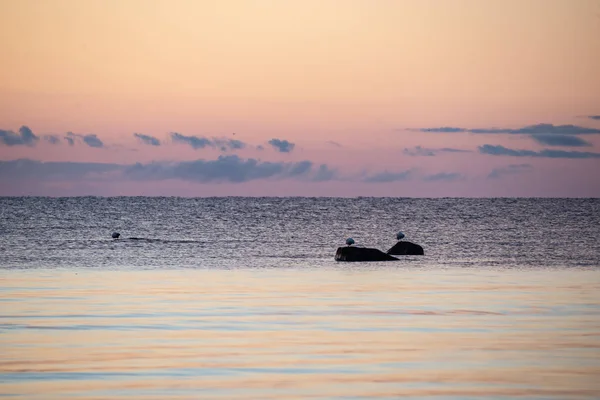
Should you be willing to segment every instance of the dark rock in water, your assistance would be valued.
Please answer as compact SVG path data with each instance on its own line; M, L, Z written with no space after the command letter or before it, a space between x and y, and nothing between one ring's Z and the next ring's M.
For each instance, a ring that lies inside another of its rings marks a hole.
M335 259L337 261L354 262L377 261L388 261L399 260L377 249L372 248L354 247L349 246L347 247L339 247L336 252Z
M113 239L118 239L120 236L121 235L117 232L113 232L111 236L112 236Z
M422 246L406 241L398 241L394 246L387 251L387 254L398 255L424 255L424 251Z

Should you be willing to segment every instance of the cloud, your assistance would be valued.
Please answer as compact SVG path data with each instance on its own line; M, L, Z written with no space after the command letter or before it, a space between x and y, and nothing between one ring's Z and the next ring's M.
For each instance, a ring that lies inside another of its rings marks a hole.
M242 159L235 155L219 156L216 160L202 160L174 163L163 163L137 164L127 167L125 174L128 178L143 180L183 179L190 181L206 183L211 182L232 182L236 183L262 179L275 178L279 179L292 178L309 178L313 171L313 164L309 161L303 161L295 163L271 162L265 162L254 159Z
M149 145L155 146L159 146L162 144L161 143L159 139L152 136L138 133L134 133L133 136L137 138L143 143Z
M217 148L222 151L242 149L246 147L246 143L239 140L234 139L214 138L210 139L205 137L197 136L189 136L174 132L170 134L173 142L178 142L190 145L193 149L213 148Z
M190 136L183 135L176 132L172 132L171 135L173 142L179 142L184 143L189 145L195 149L201 149L207 147L213 147L212 142L208 139L204 137Z
M76 140L80 140L90 147L97 148L104 148L104 143L98 138L96 134L88 134L84 135L80 134L76 134L71 132L67 132L65 139L68 141L69 145L74 145Z
M287 153L291 152L294 148L295 144L290 142L286 140L282 140L274 138L273 137L268 143L273 146L276 150L280 152Z
M410 156L434 156L436 153L434 149L432 149L424 148L420 146L416 146L417 147L410 149L408 148L404 148L403 153L404 154Z
M590 142L584 140L576 136L572 136L559 134L534 134L530 136L537 142L545 145L554 146L584 147L593 146Z
M21 145L26 146L35 146L40 139L40 137L34 134L31 129L26 126L22 126L17 133L5 130L0 130L0 143L9 146L17 146ZM96 134L90 134L84 135L67 132L64 138L70 146L74 146L76 141L81 141L85 144L91 147L98 148L104 147L104 143L100 140ZM58 135L43 135L42 138L50 144L55 145L61 143L61 137Z
M83 135L83 140L87 145L91 147L100 148L104 147L104 145L102 141L98 138L96 134L89 134L87 135Z
M49 143L53 145L60 144L61 140L59 136L57 135L44 135L43 138Z
M118 170L123 167L117 164L93 163L65 162L43 162L26 159L20 159L11 161L0 161L0 178L5 178L11 180L33 179L42 180L68 180L88 178L94 174L101 174Z
M239 140L228 140L228 145L229 143L230 148L235 149L241 149L246 147L246 144L243 142Z
M296 175L300 175L305 173L309 171L312 167L312 162L308 161L303 161L295 164L293 166L291 170L291 174Z
M574 125L557 125L542 123L540 124L532 125L517 129L500 128L484 129L470 129L469 132L476 133L497 133L520 134L554 134L567 135L590 134L600 134L600 129L585 127Z
M0 130L0 143L9 146L33 146L39 141L39 137L34 134L29 127L25 126L20 126L18 133L12 131L6 130Z
M237 183L260 179L275 178L296 178L308 175L312 168L312 164L309 160L296 163L264 162L254 159L242 159L235 155L219 156L217 160L201 160L173 163L163 163L137 164L127 167L124 175L132 179L147 180L180 179L197 182L233 182Z
M457 149L453 148L436 148L438 149L430 148L425 148L421 146L417 146L413 148L405 148L402 153L409 156L434 156L440 152L459 153L470 152L470 150Z
M279 180L288 179L306 182L323 182L336 180L373 183L388 183L406 181L415 178L415 169L396 172L385 171L351 176L341 176L338 170L325 164L316 165L308 160L297 162L268 162L251 158L243 159L235 155L221 155L217 159L211 160L198 159L193 161L171 162L167 161L129 164L73 162L44 162L27 159L8 161L0 161L0 182L26 182L36 181L53 182L87 182L144 181L153 182L167 180L180 180L199 183L240 183L258 180ZM421 177L423 181L439 182L444 181L448 182L466 179L464 175L454 172L443 172ZM502 174L504 170L500 170L493 175ZM519 165L511 168L518 169Z
M449 133L453 133L466 132L469 130L468 129L456 127L439 127L435 128L425 128L417 129L417 131L426 132L430 132Z
M147 180L181 179L198 182L245 182L260 179L275 178L279 179L292 178L309 178L313 171L313 163L309 161L303 161L295 163L271 162L264 162L254 159L242 159L235 155L219 156L217 160L202 160L174 163L161 163L137 164L127 167L124 175L132 179ZM320 174L318 169L315 176Z
M326 143L333 146L338 147L343 147L340 143L333 141L327 141Z
M200 160L180 162L159 162L128 164L64 162L43 162L25 159L10 161L0 161L0 179L16 181L32 179L50 181L105 179L143 180L150 181L177 179L202 183L209 183L230 182L237 183L263 179L294 179L314 181L325 181L335 179L335 172L326 165L320 165L317 169L310 160L292 163L278 162L266 162L254 159L242 159L235 155L219 156L216 160Z
M337 170L334 169L330 169L326 164L321 164L315 174L312 180L318 182L334 180L337 174Z
M533 166L530 164L511 164L505 167L493 169L488 176L489 179L497 179L503 176L508 175L512 175L524 173L529 172L533 170Z
M574 135L600 134L600 129L574 125L556 125L544 123L531 125L516 129L508 128L482 128L472 129L452 127L428 128L417 129L418 131L425 132L437 132L441 133L464 132L475 134L502 134L527 135L537 142L546 145L553 146L576 147L588 147L593 145L589 142L584 140ZM431 151L407 151L405 148L405 154L411 155L432 156L433 149L427 149Z
M402 181L406 181L418 177L417 170L412 169L399 172L393 172L385 171L369 175L363 179L364 182L375 183L388 183ZM420 176L421 181L431 182L452 181L456 181L465 179L465 176L459 173L451 172L441 172L436 174Z
M583 134L600 134L600 129L593 128L574 125L556 125L544 123L531 125L516 129L506 128L489 128L483 129L481 128L473 129L449 127L433 128L426 128L418 129L418 131L425 132L451 133L456 132L466 132L478 134L528 134L526 135L543 134L576 135Z
M451 148L439 148L441 149L437 149L437 151L446 152L462 153L469 152L473 152L470 150L461 149Z
M437 174L429 175L424 177L423 180L428 181L453 181L462 180L466 178L461 174L459 173L452 173L442 172Z
M588 116L589 119L598 120L600 120L600 115L592 115Z
M600 153L557 150L544 149L540 151L536 151L520 149L510 149L500 145L499 146L486 144L478 147L480 153L482 154L511 156L520 157L532 157L555 158L585 159L594 158L600 158Z
M234 150L242 149L246 147L246 143L243 142L239 140L233 139L232 139L213 138L213 144L215 147L219 147L221 151Z
M387 183L399 181L403 181L407 180L412 177L414 171L410 170L399 172L394 173L386 171L368 176L364 178L364 182L373 183Z

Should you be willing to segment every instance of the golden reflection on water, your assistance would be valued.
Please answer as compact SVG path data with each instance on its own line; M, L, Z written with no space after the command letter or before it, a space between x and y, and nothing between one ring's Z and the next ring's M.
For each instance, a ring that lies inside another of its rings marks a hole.
M264 399L303 398L432 396L466 398L491 397L600 398L600 272L579 270L505 270L491 271L463 270L337 269L326 270L289 270L111 271L60 270L2 271L0 278L0 394L9 398L19 396L30 399L73 398L249 398Z

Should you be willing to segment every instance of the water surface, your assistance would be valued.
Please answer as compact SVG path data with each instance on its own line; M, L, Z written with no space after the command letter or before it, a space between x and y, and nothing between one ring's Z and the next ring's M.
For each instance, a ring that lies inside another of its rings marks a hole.
M384 398L473 399L587 399L600 398L600 230L599 200L533 199L436 199L284 199L4 198L0 200L0 393L5 398L48 399L80 398L85 399L309 398L318 399ZM398 229L425 248L425 257L407 257L395 263L336 263L333 259L336 247L351 235L361 244L387 249ZM114 230L143 240L111 240L110 233Z

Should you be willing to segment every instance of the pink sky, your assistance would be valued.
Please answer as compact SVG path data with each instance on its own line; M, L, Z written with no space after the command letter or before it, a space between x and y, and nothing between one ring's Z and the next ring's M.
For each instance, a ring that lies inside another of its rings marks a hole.
M0 78L0 195L138 195L475 196L600 196L600 117L600 89L600 0L430 0L310 0L306 1L246 0L231 1L57 0L0 0L0 52L3 56ZM81 171L87 162L125 165L203 160L211 165L219 156L236 154L241 164L251 158L293 169L296 162L313 162L310 174L274 174L232 182L227 171L213 179L201 168L195 174L135 177L122 172L48 175L49 164L33 164L27 175L12 160L82 163L64 167ZM173 142L170 132L197 137L235 139L246 143L245 149L222 152L217 148L193 149L189 144ZM68 131L80 135L95 134L104 145L93 149L80 140L71 147L63 138ZM418 129L441 127L472 129L502 128L505 133L423 132ZM40 140L20 144L19 127L27 125ZM294 143L292 151L283 153L267 143L274 138ZM132 135L137 132L162 140L160 147L144 144ZM326 180L315 181L315 170L323 163L333 172ZM549 128L520 132L521 127L553 123ZM483 145L503 146L496 155L480 150ZM59 135L60 144L51 144L42 139L46 135ZM589 128L586 134L571 128L556 129L562 124ZM412 155L417 145L434 155ZM514 155L511 150L529 150L537 152ZM383 173L396 174L397 178L380 179Z

